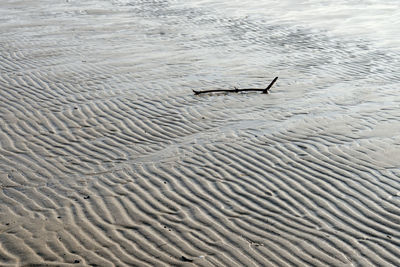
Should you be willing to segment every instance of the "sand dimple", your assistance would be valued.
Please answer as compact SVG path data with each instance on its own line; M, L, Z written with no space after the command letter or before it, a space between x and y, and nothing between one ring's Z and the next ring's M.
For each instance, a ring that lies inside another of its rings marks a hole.
M400 244L400 209L398 109L400 100L397 96L399 66L395 64L400 54L375 49L371 44L342 40L288 25L280 25L244 17L216 15L214 8L195 7L180 1L93 1L85 3L70 1L56 3L42 0L36 4L5 2L0 8L0 71L0 266L26 265L153 266L197 265L207 266L399 266ZM191 89L227 88L232 85L262 87L277 74L281 77L270 95L246 94L192 96Z

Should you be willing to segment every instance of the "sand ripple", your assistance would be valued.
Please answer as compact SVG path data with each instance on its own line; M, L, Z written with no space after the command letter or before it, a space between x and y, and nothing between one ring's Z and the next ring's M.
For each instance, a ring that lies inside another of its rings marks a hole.
M153 266L186 265L217 266L398 266L400 251L400 172L398 110L399 52L376 48L365 40L340 39L302 28L237 16L223 16L209 3L208 9L179 1L93 1L85 3L70 1L56 3L43 0L34 5L7 1L0 8L0 71L0 266L28 265ZM193 96L190 89L226 88L230 86L264 86L273 76L281 76L271 95L247 94Z

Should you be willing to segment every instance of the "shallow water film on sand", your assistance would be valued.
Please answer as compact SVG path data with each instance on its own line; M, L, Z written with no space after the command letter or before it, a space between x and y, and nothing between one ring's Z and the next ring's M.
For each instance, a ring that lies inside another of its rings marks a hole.
M399 10L397 1L279 1L165 0L17 1L5 0L0 6L0 266L67 266L74 264L85 266L400 266L400 79ZM193 95L192 90L247 88L263 88L276 76L280 77L269 94L247 93Z

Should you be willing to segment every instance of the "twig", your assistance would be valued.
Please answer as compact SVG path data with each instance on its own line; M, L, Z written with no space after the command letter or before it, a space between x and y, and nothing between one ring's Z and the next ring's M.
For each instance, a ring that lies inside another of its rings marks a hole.
M223 92L233 92L235 93L247 91L260 91L265 94L268 94L269 91L278 78L279 77L275 77L272 81L265 89L259 88L248 88L240 89L235 87L235 89L219 89L200 91L192 90L194 93L196 95L204 93Z
M268 92L275 82L277 81L278 77L275 77L267 87L267 89L266 87L263 91L263 93L268 94Z

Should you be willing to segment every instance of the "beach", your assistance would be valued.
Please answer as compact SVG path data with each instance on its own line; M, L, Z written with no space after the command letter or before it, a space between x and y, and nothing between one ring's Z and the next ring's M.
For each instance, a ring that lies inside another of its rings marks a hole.
M400 95L400 57L398 9L394 1L339 1L328 8L317 1L259 1L165 0L16 1L6 0L0 7L0 266L400 266ZM192 90L207 90L243 88L265 88L275 76L279 78L268 94L256 92L194 94Z

